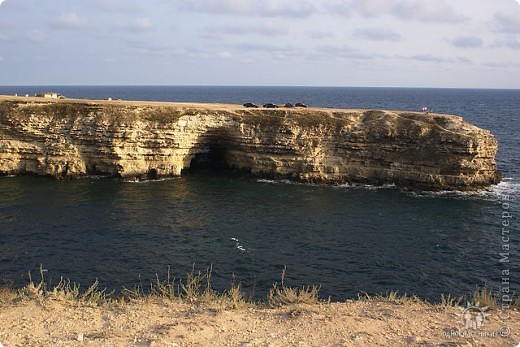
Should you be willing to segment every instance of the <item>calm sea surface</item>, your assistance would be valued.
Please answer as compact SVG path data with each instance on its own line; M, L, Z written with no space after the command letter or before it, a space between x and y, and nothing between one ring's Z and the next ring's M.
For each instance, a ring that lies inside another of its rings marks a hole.
M130 183L94 177L71 181L61 181L32 177L0 177L0 282L10 280L19 286L26 283L28 270L36 274L42 263L48 277L56 280L63 276L88 287L97 277L104 288L119 289L149 282L156 274L165 275L169 266L176 277L182 277L193 268L204 271L212 265L216 289L226 289L234 278L250 293L262 298L274 282L279 281L282 269L287 266L286 285L297 286L314 284L322 285L321 294L338 300L353 297L359 292L384 293L393 289L437 301L441 293L464 295L483 285L499 289L504 268L510 270L511 290L520 290L519 214L520 150L520 90L409 89L389 88L214 87L0 87L0 94L31 94L44 91L55 91L70 97L100 99L108 97L137 100L218 102L229 103L304 102L314 106L352 108L420 110L424 104L438 112L461 115L467 121L492 131L499 141L498 165L505 178L499 185L478 193L406 192L392 188L311 186L282 181L270 181L205 170L174 179L143 183ZM509 241L501 239L502 223L508 221ZM503 247L510 247L508 263L500 262Z

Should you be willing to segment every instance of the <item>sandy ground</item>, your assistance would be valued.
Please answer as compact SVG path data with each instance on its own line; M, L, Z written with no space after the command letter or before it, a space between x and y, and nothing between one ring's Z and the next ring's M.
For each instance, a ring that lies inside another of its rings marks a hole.
M17 101L35 103L73 103L97 105L117 105L143 107L147 106L181 108L194 108L229 111L236 110L242 110L247 109L241 104L211 103L179 102L151 101L125 100L105 100L83 99L74 99L70 98L62 99L53 99L29 96L29 97L22 96L0 95L0 101ZM305 108L290 108L280 107L279 110L297 110L301 111L306 110L339 111L359 112L364 110L358 109L348 109L320 108L311 107ZM260 106L257 110L273 110L271 109L266 109Z
M244 307L233 309L214 306L148 299L122 304L112 304L108 306L91 306L65 301L47 299L43 301L32 300L0 307L0 344L7 346L517 346L520 341L520 311L508 310L509 319L505 319L503 311L491 310L481 327L475 330L464 327L460 308L433 306L419 302L409 302L402 304L385 301L352 301L344 303L324 303L309 305L290 305L279 308Z

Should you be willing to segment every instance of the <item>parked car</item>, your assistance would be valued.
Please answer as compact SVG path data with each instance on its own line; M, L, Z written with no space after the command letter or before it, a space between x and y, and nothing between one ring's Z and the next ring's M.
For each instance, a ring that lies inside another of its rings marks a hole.
M265 108L278 108L278 106L272 103L267 103L262 106Z
M290 103L286 103L284 106L284 107L289 108L295 107L294 106L294 105Z
M248 102L242 105L245 107L248 108L258 108L258 105L255 104L250 102Z
M301 107L305 108L308 107L306 104L302 103L297 103L293 106L297 107Z

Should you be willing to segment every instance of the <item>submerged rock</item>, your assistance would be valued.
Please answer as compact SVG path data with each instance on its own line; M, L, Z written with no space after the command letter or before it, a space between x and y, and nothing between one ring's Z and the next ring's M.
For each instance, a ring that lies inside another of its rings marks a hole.
M498 144L491 132L465 122L458 116L401 111L320 109L247 109L239 105L162 103L142 102L65 100L51 101L0 97L0 175L25 174L47 175L57 178L69 178L95 174L116 176L131 180L177 176L190 167L193 159L212 153L209 160L216 160L231 168L242 170L259 177L294 180L304 182L339 184L356 182L370 184L394 184L400 187L433 190L473 190L497 183L500 179L495 160Z

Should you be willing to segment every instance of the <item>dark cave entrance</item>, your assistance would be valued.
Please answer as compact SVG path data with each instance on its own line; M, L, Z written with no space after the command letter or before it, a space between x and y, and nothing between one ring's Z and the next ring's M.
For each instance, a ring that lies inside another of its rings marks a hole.
M192 160L191 160L189 168L183 169L181 174L210 173L227 172L233 172L232 168L227 164L226 159L226 155L227 149L223 146L212 144L203 147L200 152L196 154Z

